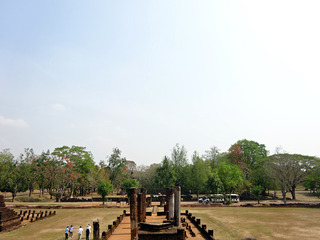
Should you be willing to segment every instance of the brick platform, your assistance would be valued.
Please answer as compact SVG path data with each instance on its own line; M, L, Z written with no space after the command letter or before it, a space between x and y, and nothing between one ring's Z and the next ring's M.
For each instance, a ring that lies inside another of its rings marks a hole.
M10 231L20 227L21 226L21 222L19 217L17 213L14 210L6 208L3 195L0 195L0 232L5 231Z

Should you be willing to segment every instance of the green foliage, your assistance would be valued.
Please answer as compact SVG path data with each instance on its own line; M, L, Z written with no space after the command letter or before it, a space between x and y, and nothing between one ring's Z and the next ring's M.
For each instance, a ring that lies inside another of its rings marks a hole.
M113 186L110 182L106 181L101 181L98 185L98 194L102 196L103 200L103 205L105 202L105 197L113 192Z
M139 186L138 182L134 179L127 179L125 180L124 180L122 184L122 188L124 189L128 196L129 198L130 194L130 188L138 188Z
M249 140L244 139L242 140L237 141L237 144L243 152L244 154L244 156L250 168L250 169L254 169L260 159L267 157L268 153L264 144L260 144L257 142Z
M218 164L221 157L220 154L219 149L217 147L213 146L208 150L206 150L202 157L206 162L208 162L212 169L216 167L217 167Z
M140 184L142 186L147 190L147 192L152 194L157 193L157 185L156 183L157 169L159 166L159 164L155 164L155 163L148 166L139 166L134 172L134 177Z
M201 159L200 157L195 154L194 155L193 160L193 164L191 168L191 174L189 177L191 178L192 186L192 191L196 193L197 193L198 196L200 192L204 192L205 190L205 185L208 179L208 176L210 172L210 168L211 167L207 166L206 162Z
M164 188L172 186L174 186L174 185L176 181L176 173L175 173L173 164L168 157L165 156L161 164L156 170L157 175L155 181L158 187L160 188Z
M304 179L303 184L304 185L306 189L308 189L313 192L313 193L318 195L320 187L320 165L316 165L318 166L314 166L310 172L310 174Z
M187 156L187 152L184 146L181 146L180 148L179 144L175 144L177 145L172 149L171 158L171 160L173 164L174 172L175 170L175 175L178 181L182 182L184 180L183 177L183 169L188 163Z
M306 177L311 173L314 167L318 165L318 159L314 157L296 154L290 154L284 153L286 154L275 154L267 158L266 170L267 170L269 176L274 179L279 186L282 192L284 203L286 200L286 194L289 190L292 196L292 199L295 199L295 190L298 185L303 182Z
M80 173L82 178L85 178L92 168L94 168L94 161L91 152L87 151L85 147L75 146L70 147L66 146L62 146L64 147L55 148L52 154L57 156L61 158L62 159L69 159L71 163L75 164L75 171L79 173L79 175Z
M243 172L245 177L247 181L251 178L251 174L254 169L258 167L258 161L266 157L268 153L269 152L265 149L265 145L257 143L257 142L244 139L238 141L229 148L228 155L228 160L232 163L238 166L241 171ZM247 187L251 186L247 183Z
M127 162L126 158L122 157L121 156L121 152L118 148L114 148L113 151L113 153L109 156L108 161L108 168L110 171L110 178L111 182L115 188L119 188L124 179L128 178L127 173L126 162Z
M217 169L217 174L222 183L225 193L231 193L240 191L242 189L244 182L244 180L241 172L238 168L238 167L230 163L222 162L224 163L219 164L218 168Z
M252 189L252 194L254 194L258 201L258 205L260 203L260 199L264 190L264 188L262 186L258 185L256 187L255 185Z
M219 177L216 173L210 173L208 177L208 179L206 183L206 189L208 193L215 194L219 194L224 192L224 187L222 182Z
M21 166L20 162L16 161L13 156L7 148L0 153L0 163L1 170L0 179L1 183L0 188L1 191L11 192L12 194L12 202L15 199L17 192L24 191L28 190L28 186L26 182L25 175Z

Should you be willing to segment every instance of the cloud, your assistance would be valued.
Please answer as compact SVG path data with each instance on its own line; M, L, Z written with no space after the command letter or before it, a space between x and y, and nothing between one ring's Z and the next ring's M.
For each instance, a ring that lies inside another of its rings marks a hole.
M66 109L64 105L56 103L57 104L52 104L52 106L53 110L58 111L62 111Z
M6 118L2 116L0 116L0 126L18 127L22 127L23 128L28 127L28 126L27 122L22 119L14 119Z

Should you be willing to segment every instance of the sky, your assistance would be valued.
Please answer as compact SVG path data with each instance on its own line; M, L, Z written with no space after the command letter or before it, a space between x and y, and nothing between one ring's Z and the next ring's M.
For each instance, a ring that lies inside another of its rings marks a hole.
M17 157L27 148L33 148L36 153L67 145L83 146L92 153L96 162L107 158L115 147L120 149L123 156L139 165L148 165L161 162L165 155L170 155L172 148L178 143L187 149L189 158L195 150L201 154L214 145L224 152L238 140L245 139L265 144L271 155L279 145L287 152L316 156L320 156L320 107L320 30L320 1L239 1L150 0L106 1L41 1L9 1L1 0L0 7L0 150L8 148Z

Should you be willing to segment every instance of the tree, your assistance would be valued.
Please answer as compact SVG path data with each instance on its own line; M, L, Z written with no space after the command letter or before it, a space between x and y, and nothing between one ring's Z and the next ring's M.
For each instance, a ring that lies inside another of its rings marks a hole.
M148 193L156 193L157 188L156 179L157 173L157 169L159 166L160 165L155 163L148 166L138 166L134 171L133 175L134 179L138 179L137 180L141 186L142 187L146 189Z
M17 192L24 191L28 190L28 185L26 184L25 177L22 171L20 162L14 159L14 157L7 148L1 152L0 153L0 163L1 169L0 182L1 180L0 189L1 191L10 192L12 195L12 202L14 202Z
M289 191L291 194L293 200L296 199L295 194L295 190L299 183L300 184L312 169L317 163L317 158L309 156L302 155L296 154L289 154L285 153L283 154L275 154L269 157L268 158L268 163L267 168L269 176L273 178L280 186L284 202L286 204L286 193Z
M237 143L238 147L243 151L244 155L245 158L250 169L254 169L258 163L258 160L263 158L267 157L268 153L264 144L260 144L257 142L249 140L244 139L237 141Z
M229 149L228 154L228 158L229 162L238 166L239 168L244 174L246 178L248 177L250 169L249 166L247 159L245 156L244 151L239 147L237 143L235 144L233 144Z
M209 193L216 194L223 193L224 191L223 184L220 179L218 175L215 173L213 172L209 174L206 184L206 188L208 192Z
M121 156L121 152L118 148L114 148L113 151L113 152L108 158L108 167L110 170L110 179L112 184L115 188L119 188L120 187L123 180L127 178L126 163L127 162L126 158L122 157Z
M258 201L258 205L260 203L260 199L264 190L264 188L262 186L258 185L259 186L255 186L252 188L252 192L256 197Z
M38 157L34 152L32 148L26 148L24 154L21 154L20 156L20 160L21 164L20 167L25 179L25 181L28 187L29 191L29 197L31 197L31 195L34 190L38 175L39 172L37 171L36 166L36 161Z
M105 202L105 197L113 192L113 187L111 183L107 181L103 181L105 180L101 181L98 185L98 195L99 193L102 197L103 201L103 206Z
M304 185L306 189L308 189L314 193L312 194L317 194L319 198L320 179L320 165L318 164L312 168L309 175L307 176L303 182L303 186Z
M134 179L127 179L125 180L124 180L122 184L122 188L124 189L127 194L128 198L130 198L130 188L137 188L139 186L138 182Z
M267 190L274 189L276 188L276 185L274 179L270 177L270 176L266 170L267 158L257 160L256 166L251 173L250 181L253 186L258 186L260 185L263 189L263 194L266 194Z
M234 165L230 163L226 163L224 162L220 164L219 165L217 169L217 174L222 183L223 187L225 193L232 193L238 191L242 188L244 181L241 171Z
M202 157L205 161L209 162L212 169L216 167L218 165L219 159L219 155L220 155L219 151L221 151L216 147L214 146L212 147L208 150L206 150Z
M50 178L47 171L48 167L48 165L51 159L51 155L49 150L46 152L42 151L41 155L36 158L35 163L36 172L37 172L36 182L39 188L39 197L43 196L45 187L46 188L49 188Z
M167 157L165 156L160 166L156 169L156 173L157 173L155 181L158 187L160 188L164 188L174 186L174 185L176 181L176 174L174 170L172 161Z
M187 152L184 146L181 146L180 148L179 144L175 144L177 145L172 149L171 158L171 160L173 164L174 169L178 181L181 182L184 180L182 175L183 169L183 167L187 166L188 162L187 157Z
M210 171L210 167L207 166L206 162L202 160L199 156L198 157L195 151L193 158L193 162L191 174L192 184L192 190L197 193L197 197L199 200L199 193L204 191L205 189L205 183L207 182L209 173Z
M79 187L81 192L79 193L84 194L89 187L87 183L88 183L87 179L90 172L95 166L93 158L92 153L88 151L87 152L85 147L75 146L70 147L66 146L61 147L55 148L52 154L56 156L62 160L66 160L72 164L73 170L76 174L75 173L74 177L78 177L74 180L76 181L72 181L72 185L70 186L71 196L72 198L75 188Z

